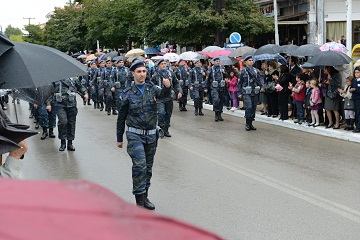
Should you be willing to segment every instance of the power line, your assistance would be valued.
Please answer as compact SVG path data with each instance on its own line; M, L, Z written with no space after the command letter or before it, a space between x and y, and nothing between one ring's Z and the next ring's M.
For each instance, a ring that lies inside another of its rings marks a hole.
M27 18L23 17L23 19L28 19L29 22L28 25L32 24L30 23L31 19L36 19L34 18L29 17Z

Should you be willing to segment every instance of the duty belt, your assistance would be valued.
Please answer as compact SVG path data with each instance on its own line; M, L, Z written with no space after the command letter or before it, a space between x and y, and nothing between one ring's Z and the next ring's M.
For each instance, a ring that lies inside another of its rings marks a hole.
M156 134L156 129L150 130L146 130L134 128L132 127L128 127L127 131L138 134L143 135L152 135Z

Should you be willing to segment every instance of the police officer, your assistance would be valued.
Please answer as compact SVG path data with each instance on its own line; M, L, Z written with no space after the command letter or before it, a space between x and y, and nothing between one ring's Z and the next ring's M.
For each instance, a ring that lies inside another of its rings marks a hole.
M213 102L213 110L215 113L215 120L216 122L220 121L224 121L221 115L222 112L225 99L226 85L226 83L223 75L225 71L220 65L220 58L216 56L213 60L214 65L210 68L208 72L205 92L211 90L211 95Z
M157 145L157 116L156 114L157 106L156 102L162 98L170 96L170 80L164 78L162 81L163 88L162 89L150 82L146 82L146 69L143 61L139 61L131 65L130 69L134 78L134 85L126 89L123 94L117 121L117 147L123 148L123 135L126 130L127 143L127 151L132 159L133 166L132 167L133 191L137 203L135 204L154 211L155 207L148 199L148 190L150 186L150 182L152 175L152 168Z
M96 108L96 106L95 102L93 98L93 94L94 94L92 87L91 87L93 82L96 82L96 76L97 70L96 61L91 61L89 65L91 65L90 66L87 71L88 75L87 74L87 78L85 78L85 87L87 90L89 95L88 104L89 105L91 105L90 100L91 99L93 99L94 104L94 108Z
M173 96L169 96L169 97L162 99L158 101L158 122L159 126L162 130L164 132L164 136L169 137L171 137L170 132L169 134L170 120L172 115L173 105ZM168 80L172 79L171 83L173 91L178 93L178 98L182 98L182 90L179 85L177 79L171 78L171 74L170 70L166 70L167 68L167 63L164 59L160 59L158 62L159 70L152 76L151 81L156 85L157 85L162 88L163 86L163 81L164 79L168 79Z
M124 60L123 58L119 58L115 63L116 64L116 68L114 68L113 77L114 75L115 82L114 84L115 92L114 92L116 104L117 109L119 109L120 103L120 96L123 91L128 87L129 83L130 70L124 65Z
M87 91L84 86L82 86L78 78L69 78L62 80L54 82L55 92L53 99L48 99L46 110L51 111L52 109L51 104L51 100L55 101L54 102L54 106L56 113L58 117L58 136L61 141L61 145L58 151L64 151L66 147L66 140L68 140L67 147L68 151L75 151L75 149L72 142L75 138L75 134L76 116L78 112L76 105L76 91L82 92L80 93L83 94L83 98L87 101L88 97Z
M243 99L244 103L245 111L246 125L245 127L246 131L255 130L257 129L251 124L255 119L255 113L259 97L259 93L264 91L264 81L263 76L259 73L261 72L252 65L254 64L253 57L250 55L244 58L245 67L241 70L238 77L240 80L237 86L237 91L238 97Z
M100 86L102 81L105 79L105 68L106 62L105 60L101 60L99 64L100 66L98 69L97 75L97 79L95 87L97 91L96 91L98 102L98 108L100 108L100 111L103 111L104 107L104 93L101 88Z
M105 110L107 113L107 115L110 115L112 110L113 115L117 115L117 113L115 109L115 104L113 94L114 90L115 92L114 83L114 78L113 73L114 73L111 59L107 59L109 60L106 60L106 66L103 80L99 85L101 91L105 101Z
M194 68L190 70L190 90L193 91L194 101L195 112L193 113L197 116L198 115L202 116L204 115L202 111L203 105L204 91L204 87L206 84L206 74L204 70L202 69L202 65L201 60L197 59L193 61L195 65L195 67Z
M56 126L56 113L54 107L53 109L54 105L52 98L51 96L50 102L51 100L50 106L51 104L51 108L49 112L47 109L47 103L45 103L40 106L36 105L36 107L39 107L39 114L40 112L39 121L39 125L42 127L43 131L41 138L41 140L43 140L47 138L47 137L54 138L56 137L53 131L53 130Z
M181 58L178 62L178 68L175 69L173 74L173 78L176 78L179 83L180 88L181 86L182 92L182 97L178 99L179 105L179 110L182 111L187 111L186 107L187 101L188 92L189 82L189 73L187 69L186 70L185 61L182 59Z
M88 78L90 87L90 93L92 101L93 99L94 105L94 109L100 108L98 96L98 78L97 80L99 70L97 67L96 60L93 60L90 64L90 68L88 71L89 76Z

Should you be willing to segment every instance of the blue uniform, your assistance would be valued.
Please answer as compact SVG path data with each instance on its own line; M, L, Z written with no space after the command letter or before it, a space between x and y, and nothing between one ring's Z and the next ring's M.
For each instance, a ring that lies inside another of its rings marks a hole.
M115 105L113 93L111 89L114 87L114 83L113 68L111 67L106 67L103 75L104 77L102 82L100 82L99 87L101 92L104 97L105 103L105 111L107 111L109 115L111 111L111 110L115 110Z
M195 112L196 116L197 115L199 110L201 113L201 111L203 107L204 87L206 86L206 79L204 75L204 70L200 67L194 67L190 72L190 85L193 89L194 102Z
M208 72L206 84L206 89L210 90L211 97L213 102L213 110L215 113L215 121L222 120L221 114L223 109L225 99L226 87L226 83L224 79L223 73L223 69L219 66L212 66L209 70Z
M128 87L130 87L131 84L129 82L130 76L131 74L128 68L123 66L124 67L118 67L114 68L113 73L114 78L115 80L114 84L115 90L115 96L116 106L118 110L120 106L120 97L123 91Z
M188 92L189 82L189 74L185 66L179 66L173 73L173 78L176 78L182 90L182 97L178 99L180 112L181 111L186 110L185 105L186 107L187 101Z

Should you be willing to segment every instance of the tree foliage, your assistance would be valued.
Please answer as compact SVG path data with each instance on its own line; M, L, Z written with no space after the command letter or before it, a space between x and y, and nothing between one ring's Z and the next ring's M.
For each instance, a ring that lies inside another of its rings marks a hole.
M273 31L273 23L271 18L265 18L261 13L257 4L250 0L170 0L166 1L150 0L83 0L81 6L69 3L65 8L55 10L55 14L48 22L46 26L46 37L47 45L57 48L63 51L74 51L86 49L96 49L96 41L99 40L101 47L112 48L117 48L121 47L130 48L133 42L138 48L144 42L151 47L167 41L184 46L194 46L213 45L217 36L224 38L234 31L239 32L244 40L249 41L255 35Z
M21 35L22 37L23 33L21 30L21 29L13 27L11 26L13 25L8 25L5 30L4 32L6 36L10 38L13 35Z
M24 27L26 28L25 29L28 33L28 35L24 37L24 39L26 42L33 43L37 44L44 45L46 44L45 39L45 34L43 29L42 29L37 25L28 25Z

